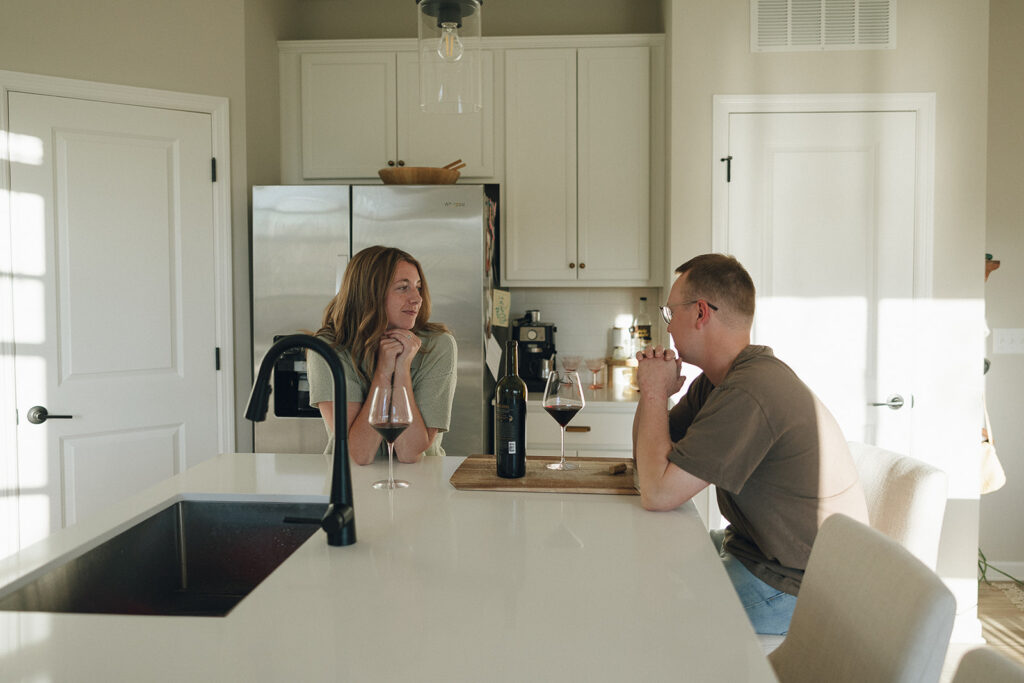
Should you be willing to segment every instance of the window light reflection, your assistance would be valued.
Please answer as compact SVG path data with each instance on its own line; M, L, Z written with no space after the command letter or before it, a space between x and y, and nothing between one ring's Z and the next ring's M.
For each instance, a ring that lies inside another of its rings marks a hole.
M10 192L11 219L13 227L11 261L14 274L41 277L46 273L45 204L44 197L31 193Z
M873 422L871 414L866 409L867 398L864 377L875 375L871 360L876 350L868 348L869 326L867 301L862 297L826 297L822 298L766 297L758 299L752 343L770 345L778 358L790 366L831 411L849 440L863 441ZM827 342L811 333L814 329L826 331Z
M30 165L39 166L43 163L44 152L43 141L38 137L14 133L8 133L6 137L8 142L7 152L0 157L8 159L12 162ZM4 137L0 135L0 141ZM4 152L0 148L0 153Z
M14 310L14 340L19 347L19 358L27 351L31 351L31 346L39 346L44 344L46 339L45 318L46 303L44 285L41 280L18 277L13 277L12 284L14 300L20 303Z

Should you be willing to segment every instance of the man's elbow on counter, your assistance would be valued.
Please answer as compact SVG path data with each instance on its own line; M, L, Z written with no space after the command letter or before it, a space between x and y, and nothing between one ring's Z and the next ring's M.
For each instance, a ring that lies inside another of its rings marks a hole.
M653 511L667 511L675 509L680 506L673 497L662 495L658 495L658 492L654 492L642 490L640 495L642 507L646 510Z

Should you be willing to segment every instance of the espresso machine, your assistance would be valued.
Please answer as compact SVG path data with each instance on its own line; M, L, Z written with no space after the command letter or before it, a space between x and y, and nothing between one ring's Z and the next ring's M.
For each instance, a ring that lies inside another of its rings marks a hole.
M553 323L541 322L539 310L527 310L525 316L513 321L513 338L518 341L519 359L519 374L526 384L528 391L536 394L539 399L545 388L548 376L555 365L555 335L557 328Z

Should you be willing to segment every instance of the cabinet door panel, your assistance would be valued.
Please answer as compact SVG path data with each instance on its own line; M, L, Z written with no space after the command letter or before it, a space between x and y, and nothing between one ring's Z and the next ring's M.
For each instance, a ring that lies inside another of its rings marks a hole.
M579 205L578 218L579 280L646 280L649 276L650 246L650 51L647 47L581 48L578 65L579 131Z
M502 276L508 279L576 280L576 49L515 49L506 51L506 199L504 216L506 238L504 242L506 271Z
M461 171L461 178L494 178L494 141L493 52L484 51L480 54L482 66L482 111L460 114L428 114L419 110L419 65L417 52L398 52L398 155L406 166L441 166L460 158L467 164Z
M303 177L309 179L332 178L364 178L377 177L377 171L396 158L396 70L394 53L346 53L324 54L313 53L301 55L301 100Z

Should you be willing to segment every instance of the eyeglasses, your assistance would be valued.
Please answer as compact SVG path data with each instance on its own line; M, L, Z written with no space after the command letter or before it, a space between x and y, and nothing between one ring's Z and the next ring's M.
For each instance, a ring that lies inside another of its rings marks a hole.
M671 323L672 317L672 308L678 306L684 306L698 303L703 300L712 311L717 311L718 307L713 304L702 299L695 300L674 304L670 304L659 307L663 318L666 324Z

